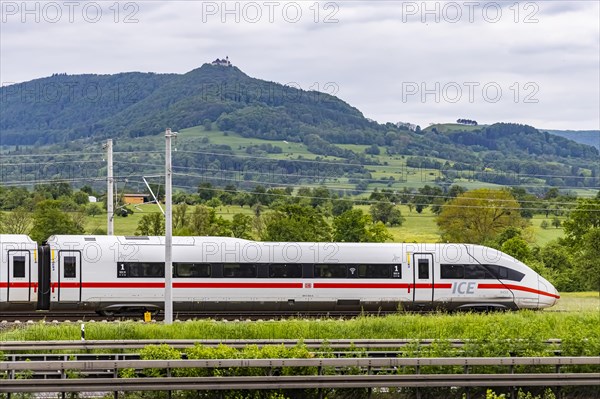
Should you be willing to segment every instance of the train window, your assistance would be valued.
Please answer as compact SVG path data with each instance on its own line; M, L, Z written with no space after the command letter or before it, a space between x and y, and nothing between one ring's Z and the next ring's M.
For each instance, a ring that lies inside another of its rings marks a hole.
M390 271L390 265L384 264L370 264L366 265L358 265L358 278L391 278ZM399 273L400 268L396 265Z
M507 279L508 275L508 270L507 268L495 265L485 265L486 269L490 271L494 277L494 278L501 279Z
M165 264L161 262L125 262L118 264L117 273L117 277L122 278L164 278Z
M464 279L495 279L496 277L489 272L483 265L475 264L468 264L463 266L465 267L464 275Z
M418 278L421 279L429 279L429 260L427 259L419 259L418 262Z
M187 278L210 277L211 273L211 264L195 263L189 263L177 262L173 263L174 269L174 274L176 277Z
M520 281L524 278L525 274L509 268L504 268L508 270L507 277L508 280L519 281ZM503 268L505 267L500 267Z
M314 264L314 276L317 278L347 278L347 270L346 265L342 264Z
M223 266L223 277L228 278L255 278L257 274L256 267L254 264L246 264L228 263L224 263Z
M516 281L521 281L525 275L522 273L512 269L503 266L493 265L486 265L486 268L491 271L491 272L496 278L501 279Z
M63 260L63 277L66 278L75 278L77 277L76 258L77 257L69 256L65 256Z
M23 256L14 256L13 259L13 278L25 278L26 274L25 270L25 257Z
M302 264L268 264L269 272L269 278L302 278Z
M493 265L485 265L475 264L459 265L441 264L441 279L503 279L517 281L522 281L524 274L509 268L503 266Z
M441 264L441 279L464 279L464 265L445 264Z

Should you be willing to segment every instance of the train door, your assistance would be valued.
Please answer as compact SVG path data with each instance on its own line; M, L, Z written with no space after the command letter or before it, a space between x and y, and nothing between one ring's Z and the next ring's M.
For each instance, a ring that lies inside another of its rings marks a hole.
M30 252L23 250L8 250L8 256L7 285L6 290L7 302L27 302L31 300L31 294L32 288L31 273Z
M81 299L81 253L78 251L59 251L58 287L58 302L79 302Z
M415 253L413 256L413 302L432 302L434 293L433 266L433 254L429 253Z

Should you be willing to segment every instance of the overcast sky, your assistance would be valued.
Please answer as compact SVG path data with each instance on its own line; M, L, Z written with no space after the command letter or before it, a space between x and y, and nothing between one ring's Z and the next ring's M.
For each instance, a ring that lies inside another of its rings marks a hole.
M600 1L426 1L295 1L216 2L206 1L81 1L29 2L1 0L0 53L0 80L3 85L48 76L54 73L82 74L86 73L107 74L131 71L167 73L185 73L217 58L229 56L234 65L253 77L334 94L360 110L366 117L382 122L406 121L424 126L465 118L487 123L501 121L531 124L539 128L587 130L600 129Z

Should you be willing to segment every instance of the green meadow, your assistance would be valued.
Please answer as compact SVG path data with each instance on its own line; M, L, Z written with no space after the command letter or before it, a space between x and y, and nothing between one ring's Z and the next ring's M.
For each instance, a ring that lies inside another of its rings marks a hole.
M597 355L600 351L600 299L597 293L571 293L563 295L555 307L542 311L524 311L481 313L401 313L386 316L364 315L350 319L325 318L317 319L294 318L282 320L246 321L224 321L207 319L199 320L177 321L171 325L154 322L129 321L108 323L86 322L86 338L92 340L115 339L435 339L510 340L524 340L532 342L540 342L552 339L560 339L570 342L585 339L590 343L589 347L578 350ZM0 340L80 340L80 323L53 323L39 322L4 329L0 331Z
M412 212L407 205L398 205L405 220L402 226L389 227L388 230L394 238L389 242L439 242L441 239L434 215L428 207L419 214L413 208ZM134 235L139 221L143 215L160 211L156 204L145 204L144 205L130 206L134 213L126 217L115 217L114 221L115 235ZM552 218L546 218L542 215L535 215L531 221L531 228L532 244L542 246L553 240L563 236L563 229L550 226ZM252 209L247 206L243 207L235 205L216 207L217 215L221 216L227 220L231 220L234 214L239 213L253 215ZM86 232L90 233L106 231L107 222L105 214L86 218ZM355 206L368 213L369 207L365 205ZM548 221L549 227L545 229L540 226L543 220Z

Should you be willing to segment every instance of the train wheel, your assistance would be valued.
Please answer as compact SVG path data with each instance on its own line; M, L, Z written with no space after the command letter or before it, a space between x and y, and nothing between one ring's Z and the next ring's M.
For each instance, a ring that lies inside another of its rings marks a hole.
M103 310L99 312L102 315L106 317L113 317L115 315L115 311L111 310Z

